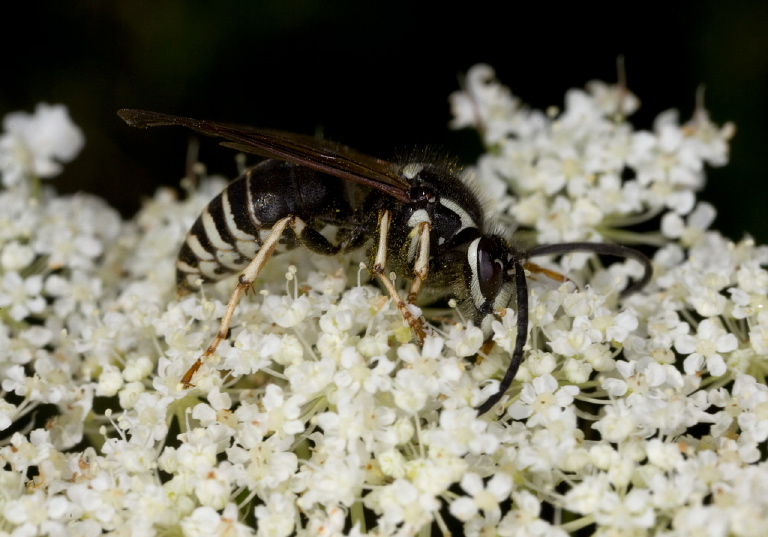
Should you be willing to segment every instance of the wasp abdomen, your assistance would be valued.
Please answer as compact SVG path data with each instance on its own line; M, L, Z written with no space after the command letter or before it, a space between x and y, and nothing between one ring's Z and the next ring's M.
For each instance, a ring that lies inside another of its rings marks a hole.
M294 164L273 160L267 160L251 169L228 185L203 211L189 231L177 257L177 289L182 294L199 289L201 283L215 282L233 273L241 271L257 254L275 222L287 216L297 216L305 220L312 220L319 210L324 213L335 206L340 217L349 213L349 204L344 194L345 190L338 179ZM293 230L287 229L281 238L279 247L275 254L296 248L300 243Z

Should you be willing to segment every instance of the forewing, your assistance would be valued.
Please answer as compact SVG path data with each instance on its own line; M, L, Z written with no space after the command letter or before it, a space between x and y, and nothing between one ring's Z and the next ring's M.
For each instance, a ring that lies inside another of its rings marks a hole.
M157 126L174 125L183 126L207 134L218 136L227 140L221 144L245 152L287 161L308 167L324 173L365 185L384 192L402 201L410 201L407 194L409 186L408 182L400 176L398 165L372 157L340 144L302 135L267 129L261 129L225 123L195 119L142 110L122 109L117 114L131 126L146 128Z

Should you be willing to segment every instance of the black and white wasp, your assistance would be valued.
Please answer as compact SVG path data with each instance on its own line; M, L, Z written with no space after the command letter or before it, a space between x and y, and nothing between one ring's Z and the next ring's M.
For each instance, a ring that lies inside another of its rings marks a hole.
M540 245L523 252L513 248L509 232L491 229L480 201L453 163L416 162L394 163L371 157L339 144L307 136L125 108L117 114L131 126L146 128L174 124L226 139L221 145L268 158L233 181L207 206L188 233L176 261L178 290L182 293L197 290L201 283L214 282L236 272L241 272L214 340L184 376L182 383L192 387L192 377L228 333L230 322L241 295L250 288L279 244L282 250L303 246L316 253L334 255L370 245L372 269L420 340L426 336L425 322L411 312L407 305L415 302L422 289L453 296L465 318L481 328L488 339L492 317L515 301L517 312L517 336L511 360L497 392L477 408L481 414L493 407L509 388L522 360L528 325L528 293L524 266L531 257L580 251L635 259L644 266L644 276L622 293L626 295L646 285L653 274L650 260L638 251L621 245L586 242ZM406 300L401 298L386 268L411 281ZM320 231L328 225L338 228L334 240L328 240Z

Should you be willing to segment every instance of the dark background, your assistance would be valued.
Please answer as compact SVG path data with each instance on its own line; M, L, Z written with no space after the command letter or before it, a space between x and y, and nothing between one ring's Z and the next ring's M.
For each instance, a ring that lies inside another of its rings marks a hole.
M471 163L481 147L472 133L449 132L447 95L458 87L458 77L476 62L490 63L513 93L536 108L562 104L565 91L594 79L616 81L616 56L625 55L629 88L643 100L635 124L648 129L658 113L675 106L687 120L693 111L697 86L706 85L706 105L716 122L734 121L738 126L729 167L712 171L703 198L715 202L719 213L715 226L735 239L747 232L768 244L768 223L763 216L768 197L764 184L768 157L768 2L680 1L663 4L623 2L591 7L472 2L428 6L402 0L362 2L344 0L302 1L83 1L18 3L2 34L3 68L0 89L0 115L17 110L32 111L37 102L65 103L88 139L84 151L54 182L61 191L87 191L101 195L130 216L160 183L177 184L184 172L188 133L177 129L148 131L128 128L114 113L119 108L141 108L313 134L321 128L325 136L378 156L389 157L399 149L427 145L443 147ZM199 158L213 171L235 176L233 152L204 140Z

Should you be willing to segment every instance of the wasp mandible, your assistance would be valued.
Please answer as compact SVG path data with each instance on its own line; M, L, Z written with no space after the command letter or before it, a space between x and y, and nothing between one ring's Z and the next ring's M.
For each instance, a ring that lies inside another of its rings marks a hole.
M454 296L464 317L481 328L488 340L494 315L515 301L517 312L517 335L511 360L497 392L476 408L481 415L494 406L509 388L522 361L528 326L528 292L524 267L531 257L580 251L635 259L644 266L644 276L622 292L623 296L644 287L652 277L651 261L637 250L622 245L586 242L539 245L524 252L512 247L510 230L490 229L482 203L452 161L395 163L378 159L337 143L302 135L124 108L117 114L131 126L146 128L174 124L226 139L221 145L268 158L233 181L205 208L188 233L176 261L178 290L182 293L197 290L201 283L215 282L235 272L241 272L214 340L182 378L182 383L191 388L193 375L227 335L232 317L242 294L250 288L272 254L301 246L319 254L334 255L369 246L372 270L420 341L427 335L424 321L409 310L423 288ZM406 299L402 299L386 268L411 280ZM333 241L320 232L328 225L338 228Z

